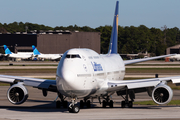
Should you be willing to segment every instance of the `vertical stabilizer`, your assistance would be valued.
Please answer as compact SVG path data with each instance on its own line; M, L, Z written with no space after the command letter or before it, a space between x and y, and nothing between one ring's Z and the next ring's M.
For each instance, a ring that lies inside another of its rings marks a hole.
M35 55L40 55L40 53L34 45L32 45L33 53Z
M5 54L12 54L12 53L6 45L4 45Z
M118 48L117 47L118 43L117 39L118 41L118 13L119 1L117 1L116 4L115 12L114 17L113 26L111 34L111 38L110 41L108 54L117 54Z

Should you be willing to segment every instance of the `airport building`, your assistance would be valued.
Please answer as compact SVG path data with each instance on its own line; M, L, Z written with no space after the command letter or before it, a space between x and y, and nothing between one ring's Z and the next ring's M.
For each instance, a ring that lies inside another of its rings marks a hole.
M166 54L171 54L175 53L180 54L180 44L170 47L169 46L166 50Z
M35 45L37 48L41 53L50 54L58 54L63 53L69 49L74 48L87 48L92 49L97 52L100 53L100 32L77 32L79 31L72 32L68 31L64 31L56 30L58 31L39 32L32 32L28 33L24 32L22 33L18 32L15 34L0 34L0 46L3 47L3 45L7 45L11 51L15 53L20 52L32 52L32 45Z

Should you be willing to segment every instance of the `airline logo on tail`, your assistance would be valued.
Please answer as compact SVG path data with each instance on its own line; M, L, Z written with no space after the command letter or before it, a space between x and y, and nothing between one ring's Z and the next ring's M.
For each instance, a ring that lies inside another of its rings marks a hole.
M109 52L107 53L112 54L117 54L118 52L117 46L118 42L118 9L119 1L117 1L116 4L115 12L113 24L113 28L112 29L110 42L109 47Z
M5 54L12 54L12 53L6 45L4 45Z
M33 53L35 55L40 55L40 53L34 45L32 45Z

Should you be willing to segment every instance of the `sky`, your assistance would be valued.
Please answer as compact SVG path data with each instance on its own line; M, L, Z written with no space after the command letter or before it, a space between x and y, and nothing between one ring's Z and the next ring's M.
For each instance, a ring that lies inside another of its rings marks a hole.
M21 22L25 23L26 22L41 24L52 27L61 26L66 27L70 25L76 25L81 27L84 26L88 26L94 28L96 28L100 26L111 25L113 24L113 18L114 14L115 6L117 0L0 0L0 23L4 24L4 23ZM119 0L119 25L124 27L127 26L133 26L137 27L140 25L144 25L150 28L154 27L159 29L165 25L169 28L177 27L180 28L180 17L179 12L180 14L180 0Z

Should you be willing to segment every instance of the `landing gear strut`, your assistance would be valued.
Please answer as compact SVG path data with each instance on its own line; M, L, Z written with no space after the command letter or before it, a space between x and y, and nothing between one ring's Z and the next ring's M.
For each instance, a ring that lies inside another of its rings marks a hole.
M75 104L77 104L76 99L77 98L72 98L72 101L68 108L68 111L71 113L77 113L81 110L80 109L78 105Z
M84 101L82 100L80 100L80 108L84 108L85 104L87 108L91 108L91 104L90 100L84 99Z
M133 101L135 100L133 100L135 96L134 97L134 93L130 92L127 90L126 91L126 96L124 97L121 95L124 99L125 100L121 102L121 107L124 108L127 106L127 107L132 108L133 106ZM129 101L128 96L129 95L131 99L131 101Z
M58 97L57 98L59 97L61 100L62 101L58 100L56 102L56 108L61 108L62 105L64 107L62 108L67 108L68 104L67 100L66 102L65 99L61 93L58 93Z

